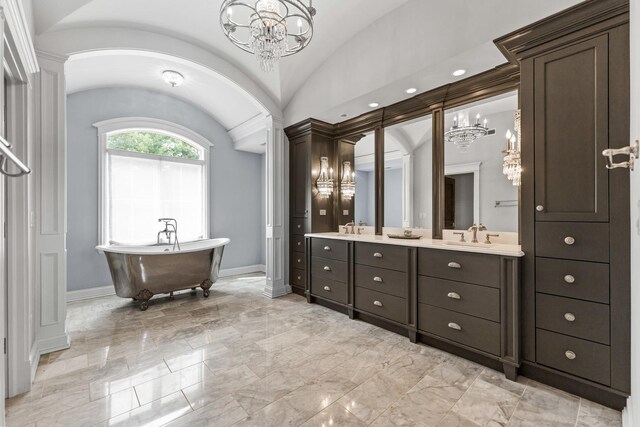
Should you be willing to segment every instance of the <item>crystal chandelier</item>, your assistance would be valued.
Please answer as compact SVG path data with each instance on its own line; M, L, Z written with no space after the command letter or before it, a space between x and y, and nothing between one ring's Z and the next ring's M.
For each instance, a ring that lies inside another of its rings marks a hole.
M445 132L445 141L452 143L458 147L462 152L466 152L471 144L473 142L477 139L485 136L488 134L489 130L487 126L487 120L485 119L483 124L480 123L480 113L476 117L476 122L473 126L469 124L468 120L463 122L464 119L462 115L458 118L457 114L454 118L453 125L449 130Z
M321 157L321 161L320 170L316 184L319 193L322 198L329 198L333 191L333 169L329 169L328 162L328 157Z
M521 165L521 150L520 127L520 110L517 110L515 114L514 127L515 125L515 132L513 135L509 129L506 134L507 142L507 148L501 152L505 154L503 162L503 173L512 182L514 186L520 186L521 182L521 174L522 170Z
M343 164L343 177L341 183L341 194L344 199L350 200L354 197L355 193L355 172L351 172L351 162L346 160Z
M300 0L260 0L254 1L224 0L220 10L220 22L224 33L230 41L240 48L255 55L263 71L271 71L280 58L297 53L309 44L313 34L313 16L317 13L310 0L308 7Z

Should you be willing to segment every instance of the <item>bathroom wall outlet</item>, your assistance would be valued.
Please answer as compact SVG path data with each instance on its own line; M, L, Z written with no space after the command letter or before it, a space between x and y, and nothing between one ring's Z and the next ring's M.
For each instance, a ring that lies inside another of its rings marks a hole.
M320 211L320 216L325 216L327 215L326 210L322 209Z
M349 210L343 210L343 215L349 215Z

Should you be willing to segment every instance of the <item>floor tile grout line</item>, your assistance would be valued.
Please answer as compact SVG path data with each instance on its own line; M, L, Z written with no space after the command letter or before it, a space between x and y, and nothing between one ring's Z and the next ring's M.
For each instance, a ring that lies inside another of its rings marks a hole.
M517 403L512 413L507 420L507 424L511 420L516 413L516 412L526 393L530 386L528 380L521 395L519 398Z
M578 409L576 415L576 419L574 425L575 426L577 427L580 415L580 411L582 406L582 398L579 398L579 402Z

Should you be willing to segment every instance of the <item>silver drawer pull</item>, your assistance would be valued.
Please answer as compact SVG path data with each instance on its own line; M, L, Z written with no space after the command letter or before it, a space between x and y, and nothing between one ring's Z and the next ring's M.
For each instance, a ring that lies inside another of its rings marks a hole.
M461 265L459 263L455 262L449 262L448 265L449 268L461 269Z
M542 205L537 205L536 208L537 211L540 212L544 211L544 206Z
M569 284L573 284L575 281L575 277L571 275L565 275L564 277L564 281Z
M450 323L448 323L448 327L452 329L460 331L461 329L462 331L462 327L456 323L452 322Z
M377 300L372 303L376 306L381 307L383 306L382 302L381 302Z
M449 292L447 295L447 297L452 299L459 300L461 299L461 297L458 293L454 292Z
M331 271L331 267L327 266L324 266L324 271Z
M298 263L302 263L302 259L298 258L297 261Z
M332 289L328 286L324 286L323 290L324 289L326 291L330 292L331 290Z
M301 276L297 276L297 279L300 280L301 280Z
M575 238L571 237L572 236L568 236L564 238L564 243L568 245L573 245L575 242Z
M576 320L576 316L572 313L568 312L569 313L565 313L564 316L565 320L569 321L570 322L574 322Z
M565 357L570 360L574 360L576 358L576 354L572 351L569 350L565 351Z
M382 283L383 281L384 280L380 277L377 276L372 279L376 282Z
M331 247L329 246L324 246L324 251L331 251Z
M297 242L297 246L301 246L302 242Z
M301 229L302 227L299 223L297 226L298 229Z
M383 254L378 252L377 252L372 255L377 258L382 258L383 256Z

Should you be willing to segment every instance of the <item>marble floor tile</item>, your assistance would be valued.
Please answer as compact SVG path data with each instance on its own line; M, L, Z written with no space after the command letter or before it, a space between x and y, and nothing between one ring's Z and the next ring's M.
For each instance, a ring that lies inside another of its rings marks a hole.
M581 399L577 420L576 427L621 427L622 425L621 413L612 409L603 406L583 399Z
M237 401L232 396L227 396L205 406L195 411L186 414L164 425L168 427L206 427L210 426L225 427L233 425L239 421L245 419L248 415Z
M295 294L273 299L263 298L264 274L220 278L208 299L185 292L177 293L174 299L157 298L145 313L130 301L113 296L70 303L67 309L72 348L41 356L32 391L6 400L7 427L111 425L138 426L362 426L522 426L621 427L621 413L523 378L514 383L505 379L504 374L434 348L410 342L407 338L314 304Z
M560 427L576 425L580 403L580 399L576 397L530 380L525 391L513 415L509 421L509 426L555 426Z
M154 401L128 412L104 422L96 425L103 427L109 427L113 426L124 427L137 427L141 426L150 427L158 427L163 426L176 419L193 411L182 392L177 392Z
M200 363L166 375L161 376L139 384L134 387L141 405L144 405L153 401L207 380L211 379L214 375L204 364Z

